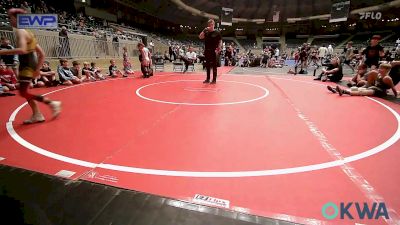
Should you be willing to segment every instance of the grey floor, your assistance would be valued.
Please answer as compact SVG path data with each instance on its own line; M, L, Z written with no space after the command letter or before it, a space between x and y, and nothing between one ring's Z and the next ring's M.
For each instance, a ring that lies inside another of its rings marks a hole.
M240 213L218 208L214 208L129 190L121 189L80 180L72 182L64 179L8 166L0 165L0 217L3 224L11 225L16 224L49 225L174 225L254 225L258 224L269 225L289 225L293 223L252 215Z

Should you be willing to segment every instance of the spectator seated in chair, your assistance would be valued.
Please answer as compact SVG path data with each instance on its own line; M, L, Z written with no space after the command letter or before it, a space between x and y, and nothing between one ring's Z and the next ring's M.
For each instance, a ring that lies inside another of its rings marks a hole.
M188 70L188 66L191 65L195 66L194 65L195 60L196 62L197 57L196 53L193 50L193 46L192 48L190 45L189 50L183 58L182 56L182 60L183 60L185 64L185 68L183 72L184 73Z
M164 64L165 58L163 56L159 55L160 56L155 56L154 59L154 65L155 71L164 71Z
M167 61L167 60L171 62L172 62L172 58L171 60L170 55L167 50L166 52L165 50L164 56L164 60Z

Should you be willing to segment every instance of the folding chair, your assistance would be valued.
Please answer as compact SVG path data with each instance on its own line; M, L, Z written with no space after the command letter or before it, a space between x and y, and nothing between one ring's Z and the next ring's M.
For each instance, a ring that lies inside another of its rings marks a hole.
M154 67L155 71L162 71L160 72L164 71L164 60L162 59L157 59L154 64Z
M184 63L180 60L175 60L177 61L173 62L173 71L176 72L183 72L184 70Z

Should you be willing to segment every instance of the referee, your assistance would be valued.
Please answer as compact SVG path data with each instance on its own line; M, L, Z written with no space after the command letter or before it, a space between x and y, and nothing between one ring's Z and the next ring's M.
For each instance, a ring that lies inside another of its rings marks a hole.
M217 66L218 68L220 62L217 62L220 60L218 56L219 56L221 50L222 42L222 38L220 32L215 30L215 24L214 20L210 19L209 21L208 19L208 27L205 28L199 35L199 39L204 39L205 45L205 53L204 51L205 58L205 62L207 73L207 77L205 81L202 83L210 83L210 73L212 67L213 73L213 78L211 82L211 84L216 84L217 74Z

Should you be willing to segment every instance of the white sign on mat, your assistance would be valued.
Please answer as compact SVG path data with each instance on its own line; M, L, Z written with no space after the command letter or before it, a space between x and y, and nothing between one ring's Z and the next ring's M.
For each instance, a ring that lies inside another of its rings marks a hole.
M72 177L75 173L76 172L65 170L61 170L54 175L62 177L64 178L68 178Z
M227 208L229 208L229 204L230 204L229 200L220 199L212 197L196 194L194 198L193 199L194 202L196 203L208 205L220 207Z

